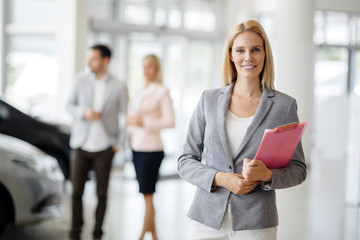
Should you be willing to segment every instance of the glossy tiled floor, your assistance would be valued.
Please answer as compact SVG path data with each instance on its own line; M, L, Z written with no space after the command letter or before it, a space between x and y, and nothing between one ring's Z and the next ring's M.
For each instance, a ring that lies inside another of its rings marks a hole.
M358 207L348 207L344 205L345 177L345 167L341 160L314 159L310 168L308 178L304 184L293 188L277 191L278 210L280 217L280 225L278 229L278 240L360 240L360 211ZM143 198L137 191L137 184L134 178L132 163L127 163L123 169L114 168L111 176L110 193L106 218L104 226L105 233L104 240L136 240L141 229L143 213ZM187 225L186 213L191 201L194 191L194 187L176 177L176 159L166 159L163 164L161 170L161 175L167 175L158 184L155 202L157 212L156 219L159 238L165 240L181 240L186 239ZM20 240L66 240L70 217L69 210L70 203L69 197L72 186L68 185L67 191L64 195L64 213L62 217L33 226L21 228L8 227L3 239ZM94 192L95 184L91 181L87 183L84 199L87 211L85 215L86 219L83 236L85 240L90 239L93 222L94 208L96 201ZM152 239L149 235L145 239Z

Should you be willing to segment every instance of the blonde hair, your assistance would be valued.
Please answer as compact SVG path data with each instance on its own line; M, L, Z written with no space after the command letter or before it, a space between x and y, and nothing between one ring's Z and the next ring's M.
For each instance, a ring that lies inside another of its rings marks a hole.
M231 30L228 36L223 50L222 59L223 64L222 73L222 84L225 86L229 85L234 82L237 78L237 72L234 63L231 61L230 56L234 40L239 34L248 31L253 32L257 34L262 38L264 46L265 56L264 65L262 70L260 74L260 80L262 87L266 86L268 89L273 90L275 89L274 84L274 73L273 58L270 44L266 34L262 26L257 21L253 20L249 20L236 25L235 25Z
M148 54L150 55L146 55L143 60L148 60L153 64L156 69L156 73L154 81L157 83L162 84L162 75L161 66L159 58L156 55L152 54Z

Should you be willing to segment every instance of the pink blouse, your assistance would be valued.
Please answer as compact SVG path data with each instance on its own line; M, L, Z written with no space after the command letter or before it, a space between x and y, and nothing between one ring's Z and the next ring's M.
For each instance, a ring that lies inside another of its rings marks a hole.
M129 115L138 115L142 117L143 121L143 127L132 126L129 128L130 138L129 140L131 148L136 151L148 152L155 151L162 151L164 148L160 135L160 130L167 128L173 128L175 125L175 120L172 102L168 89L161 84L153 83L146 88L139 91L134 99L130 104L129 109Z

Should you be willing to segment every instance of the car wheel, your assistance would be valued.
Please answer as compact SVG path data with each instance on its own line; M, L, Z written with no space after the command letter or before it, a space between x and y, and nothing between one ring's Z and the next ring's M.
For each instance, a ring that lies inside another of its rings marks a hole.
M7 224L8 224L9 220L9 214L8 207L5 200L3 196L0 195L0 228L0 238L3 233Z

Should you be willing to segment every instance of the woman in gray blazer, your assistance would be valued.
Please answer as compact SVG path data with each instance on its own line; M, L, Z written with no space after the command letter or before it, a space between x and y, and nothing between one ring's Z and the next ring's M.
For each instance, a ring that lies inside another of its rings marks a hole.
M223 88L204 91L190 121L187 138L181 155L178 160L178 170L180 177L198 187L188 214L190 221L188 239L244 239L248 240L257 239L271 240L276 239L278 219L275 190L294 186L304 181L306 177L306 167L301 142L298 146L288 166L280 169L269 169L260 161L253 159L259 146L265 130L289 123L298 122L296 99L274 89L274 69L271 48L267 37L261 25L252 19L235 26L229 34L223 52L223 72L222 76ZM206 159L201 159L206 148Z

